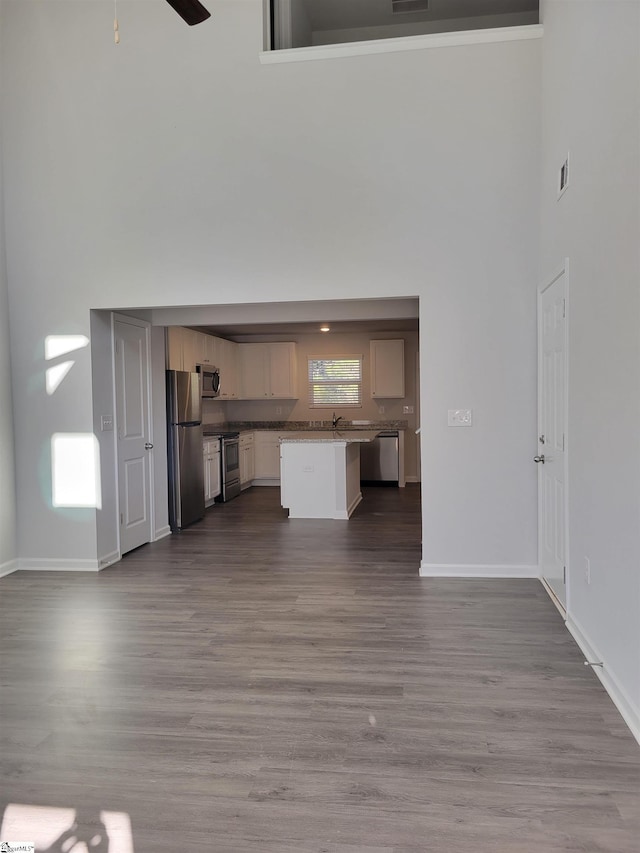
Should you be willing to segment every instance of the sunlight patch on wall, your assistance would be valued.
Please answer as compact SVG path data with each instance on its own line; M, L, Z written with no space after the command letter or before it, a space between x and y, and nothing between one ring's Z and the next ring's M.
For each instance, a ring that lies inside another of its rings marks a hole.
M6 808L3 815L0 836L3 840L24 839L35 843L36 851L59 850L68 853L86 853L93 850L102 853L134 853L134 849L130 817L127 813L92 809L84 810L10 803Z
M51 440L52 490L52 503L54 507L88 507L101 509L101 492L99 450L99 444L93 433L54 433Z
M45 337L44 347L45 351L45 357L47 361L64 355L87 346L90 339L84 335L50 335ZM47 394L52 395L66 376L75 362L70 360L52 366L47 369L45 375L45 385Z
M72 367L74 363L73 361L66 361L47 369L45 377L46 391L48 395L52 395Z
M88 337L84 335L50 335L45 337L45 359L48 360L64 355L75 350L83 348L88 345L89 341Z

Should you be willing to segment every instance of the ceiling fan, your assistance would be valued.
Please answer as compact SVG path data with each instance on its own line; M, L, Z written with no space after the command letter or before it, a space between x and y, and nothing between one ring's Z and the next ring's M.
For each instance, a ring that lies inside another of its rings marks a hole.
M166 0L183 19L190 26L200 23L210 17L210 12L197 0Z

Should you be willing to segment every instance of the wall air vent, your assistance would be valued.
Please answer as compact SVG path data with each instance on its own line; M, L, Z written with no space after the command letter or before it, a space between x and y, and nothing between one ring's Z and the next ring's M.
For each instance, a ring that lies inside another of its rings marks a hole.
M392 13L395 14L406 13L425 12L429 10L429 0L392 0Z

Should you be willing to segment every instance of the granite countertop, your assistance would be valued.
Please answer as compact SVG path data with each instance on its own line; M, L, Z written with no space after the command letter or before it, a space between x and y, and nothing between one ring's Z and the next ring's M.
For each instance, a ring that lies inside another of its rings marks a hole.
M339 442L354 443L367 443L373 441L379 434L381 430L377 429L373 430L367 430L362 429L330 430L310 430L298 432L294 432L289 436L279 438L281 443L335 443Z
M217 424L203 424L203 432L204 436L216 435L223 431L252 432L258 430L266 430L282 432L305 433L330 433L334 431L331 421L254 421L232 422ZM355 423L347 421L340 423L341 432L368 432L375 430L376 434L382 430L404 430L408 428L408 422L404 420L387 420L374 422L368 421L360 423Z

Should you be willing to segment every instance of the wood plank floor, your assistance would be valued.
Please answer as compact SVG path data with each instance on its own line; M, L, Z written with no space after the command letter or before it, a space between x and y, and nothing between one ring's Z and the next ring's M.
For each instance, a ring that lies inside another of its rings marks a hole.
M2 670L0 768L5 834L28 821L33 831L59 834L46 807L77 809L76 838L94 838L95 853L186 853L208 851L219 853L485 853L558 853L562 851L640 851L640 750L571 638L541 585L533 580L432 580L418 578L421 533L418 486L403 490L371 488L350 522L287 520L276 489L252 489L237 500L209 511L205 520L181 534L139 549L100 575L20 572L0 581ZM127 846L127 818L119 828L100 817L109 811L129 815L133 847ZM65 844L48 842L37 850L70 850L68 835Z

